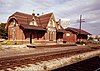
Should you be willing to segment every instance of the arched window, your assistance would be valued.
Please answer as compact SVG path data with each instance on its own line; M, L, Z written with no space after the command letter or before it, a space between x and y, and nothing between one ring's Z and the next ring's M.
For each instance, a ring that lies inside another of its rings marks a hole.
M13 19L13 26L16 27L16 21L17 20Z
M66 36L70 36L71 34L70 33L66 33Z

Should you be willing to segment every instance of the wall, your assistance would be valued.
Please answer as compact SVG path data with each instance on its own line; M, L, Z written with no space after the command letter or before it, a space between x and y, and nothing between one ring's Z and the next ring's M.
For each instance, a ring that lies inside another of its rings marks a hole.
M15 32L15 39L16 43L20 43L18 42L23 43L23 41L27 42L25 40L25 36L23 32L23 29L20 27L19 26L16 21L12 20L9 22L8 29L8 40L13 41L14 39L14 23L16 23Z
M64 41L68 42L69 43L75 43L76 41L76 34L72 33L74 32L66 31L68 32L64 33Z

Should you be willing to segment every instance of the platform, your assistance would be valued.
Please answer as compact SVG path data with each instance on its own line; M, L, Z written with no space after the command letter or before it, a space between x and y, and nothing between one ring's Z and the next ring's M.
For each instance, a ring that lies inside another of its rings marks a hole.
M63 43L57 44L59 43L52 43L42 44L36 43L38 44L27 44L27 47L37 48L38 47L52 47L50 48L55 47L61 47L72 46L76 46L76 44L67 44Z

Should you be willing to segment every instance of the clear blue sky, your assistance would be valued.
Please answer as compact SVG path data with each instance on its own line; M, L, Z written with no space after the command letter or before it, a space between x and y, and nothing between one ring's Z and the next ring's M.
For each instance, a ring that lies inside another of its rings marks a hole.
M44 13L49 12L53 12L56 18L57 19L61 18L65 18L70 19L70 26L73 27L79 28L79 23L77 23L78 18L79 20L79 15L82 14L84 19L86 20L84 21L86 22L82 23L82 28L87 31L93 34L94 35L100 35L100 0L0 0L0 22L7 22L7 18L12 14L17 11L26 13L31 14L34 9L36 13L40 13L40 15L43 11Z

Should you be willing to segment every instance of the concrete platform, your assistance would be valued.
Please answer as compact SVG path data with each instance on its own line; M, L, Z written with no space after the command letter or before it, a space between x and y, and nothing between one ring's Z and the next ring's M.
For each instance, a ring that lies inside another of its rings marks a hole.
M35 48L42 47L61 47L72 46L76 46L76 44L67 44L63 43L57 44L59 43L54 43L42 44L36 43L38 44L27 44L27 47Z
M87 50L88 46L74 46L60 47L53 47L55 46L51 47L47 48L49 47L45 48L47 47L42 48L44 47L40 48L41 47L37 48L23 47L19 46L21 47L13 47L14 45L11 46L11 44L9 47L5 48L6 45L1 46L3 47L0 46L1 47L0 50L0 58L7 57L17 56L24 55L37 54L49 52L61 51L66 50L70 50L77 49L75 50L80 49L85 49L86 48Z

